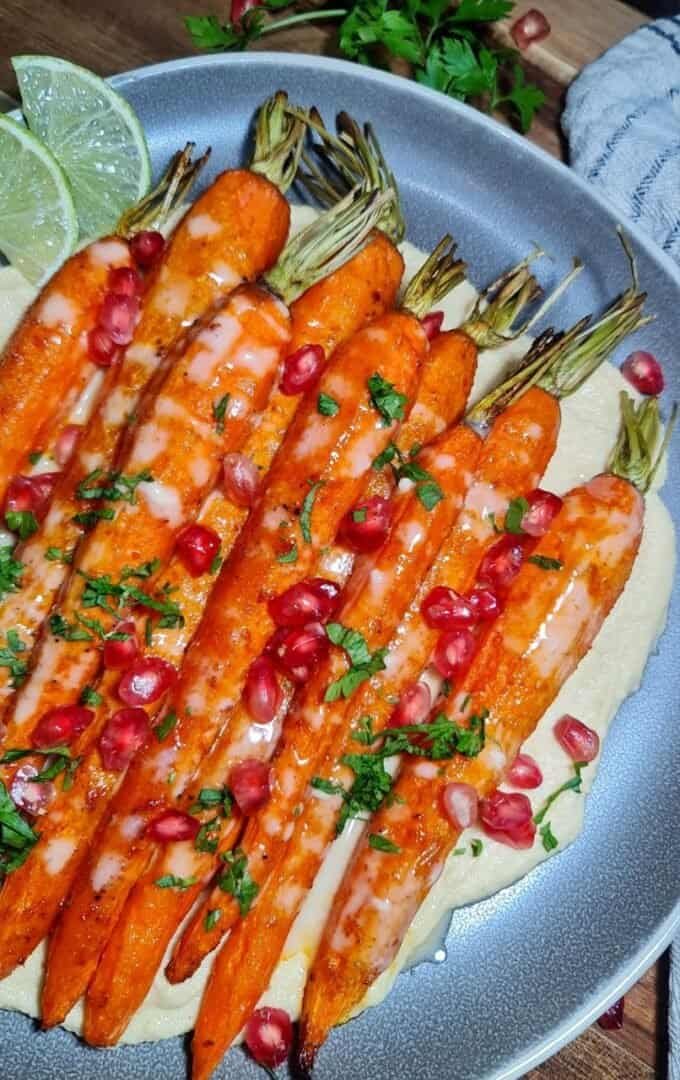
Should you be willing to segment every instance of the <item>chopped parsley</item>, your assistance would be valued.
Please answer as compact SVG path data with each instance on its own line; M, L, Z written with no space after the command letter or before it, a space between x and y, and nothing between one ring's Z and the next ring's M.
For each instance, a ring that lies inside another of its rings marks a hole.
M416 492L418 498L424 507L429 511L433 509L444 497L443 491L436 481L432 480L417 485Z
M222 913L221 909L213 909L208 911L204 919L204 928L208 933L214 928L221 918Z
M150 616L148 616L145 621L144 634L145 640L145 644L147 648L151 648L153 643L153 622Z
M87 531L91 531L96 525L99 520L114 520L115 516L114 510L105 507L101 507L77 513L73 517L73 521L82 527Z
M544 849L548 852L554 850L559 846L559 842L552 832L551 823L547 822L541 826L539 830Z
M225 819L231 816L233 804L233 798L229 789L225 786L221 788L203 788L199 792L196 800L190 809L190 813L195 813L205 809L218 808L221 815Z
M405 409L408 399L406 395L399 392L393 384L386 380L379 373L374 373L367 382L371 403L383 418L387 426L395 421L404 419Z
M291 547L286 551L276 556L276 561L281 564L292 564L298 561L298 549L296 543L293 542Z
M19 539L23 541L29 538L38 531L38 522L32 511L14 511L8 510L5 514L5 521L9 530L18 534Z
M167 585L154 597L130 582L132 578L146 579L153 575L160 566L160 560L154 559L135 567L124 567L118 582L113 582L109 575L92 576L78 569L77 573L86 581L80 602L86 608L100 608L115 616L118 610L130 604L143 606L160 614L159 628L174 628L183 626L184 620L178 605L168 597L172 590Z
M103 700L102 696L92 687L88 686L84 687L81 693L79 701L82 706L91 706L95 707L101 704Z
M28 456L29 462L34 466L38 464L41 459L43 455L43 451L38 450L31 452Z
M352 520L357 523L365 523L367 516L367 511L366 507L361 507L352 511Z
M473 839L471 842L471 848L473 857L479 857L483 850L483 842L479 839Z
M176 888L183 891L198 883L198 878L194 876L182 877L172 874L167 874L155 880L154 884L158 887L163 889L170 888Z
M315 482L309 481L310 486L310 490L304 498L300 514L300 527L303 538L307 544L312 542L311 526L312 514L315 500L319 490L324 485L324 481L319 480Z
M20 867L29 855L32 848L38 840L38 836L22 816L12 800L3 782L0 780L0 875L10 873Z
M362 634L339 623L331 622L326 625L327 636L333 644L344 649L350 662L349 670L337 680L330 684L326 690L324 700L330 702L349 697L359 686L385 667L384 658L387 650L383 648L371 653Z
M13 557L13 548L8 545L3 545L0 549L0 599L4 598L7 594L17 591L21 585L21 578L24 568L24 564Z
M118 472L108 472L98 467L90 473L77 486L75 494L79 500L86 500L125 501L133 505L136 501L136 488L143 482L153 482L153 475L147 470L142 470L138 474L128 475Z
M504 528L506 532L514 534L522 534L524 531L521 525L522 519L529 509L529 503L525 498L521 497L512 500L509 504L505 515L504 524Z
M73 623L69 623L65 617L58 613L55 613L49 617L49 628L54 637L62 639L66 641L93 641L93 636L87 630L80 627Z
M318 395L317 404L317 409L318 413L324 416L332 417L337 415L340 409L339 403L332 397L322 392Z
M49 561L60 562L67 565L72 563L73 559L73 551L65 551L61 548L50 546L45 552L45 559Z
M27 646L21 640L17 630L11 629L6 632L6 646L0 649L0 667L7 668L11 676L10 685L12 689L18 689L26 679L28 668L27 661L20 655L27 651Z
M556 559L536 554L529 557L527 561L537 566L543 570L549 571L554 570L561 570L563 566L562 562Z
M372 467L377 471L390 463L397 485L401 479L408 479L416 484L416 494L419 500L428 511L444 498L444 494L440 486L431 474L414 460L421 448L418 444L414 444L410 451L408 456L404 455L394 443L390 442L384 451L373 460Z
M209 569L209 573L214 576L220 569L223 563L224 559L219 550L218 550L211 563Z
M365 714L359 718L357 729L352 734L352 739L360 744L368 746L372 745L376 738L373 728L373 718L369 715Z
M533 820L536 825L541 825L545 818L549 809L555 801L563 792L571 790L580 794L582 791L582 778L581 773L588 763L586 762L578 762L574 764L574 776L565 782L552 793L548 797L539 812L535 814Z
M216 854L222 821L217 815L202 824L196 836L194 843L195 849L200 852Z
M379 834L371 833L368 838L368 842L370 847L381 852L390 853L399 853L402 849L392 841L389 837Z
M29 748L17 748L7 750L0 759L0 764L10 764L28 757L38 756L47 759L46 767L33 776L28 778L29 782L36 783L49 782L64 774L62 786L65 791L69 790L73 783L73 778L77 769L81 763L82 757L72 757L70 749L66 746L56 746L45 749Z
M231 895L238 904L240 914L243 918L247 914L259 892L259 887L249 874L247 856L240 847L233 851L223 853L221 858L226 863L226 867L217 880L217 884L222 891Z
M154 726L153 730L156 737L159 742L163 741L174 728L177 723L177 715L174 710L170 710L160 722Z
M212 407L213 417L217 434L221 435L224 433L226 412L230 398L230 394L226 393L220 398L214 402Z

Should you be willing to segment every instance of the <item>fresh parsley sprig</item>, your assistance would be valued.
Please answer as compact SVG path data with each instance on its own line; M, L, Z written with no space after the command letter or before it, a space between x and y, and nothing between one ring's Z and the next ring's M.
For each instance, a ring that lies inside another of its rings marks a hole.
M247 856L240 847L233 851L225 852L221 857L227 866L217 880L217 884L222 891L231 895L238 904L240 914L243 918L250 909L259 891L259 886L250 876Z
M470 100L489 111L499 110L510 115L525 133L530 127L535 114L546 98L539 88L526 82L517 51L505 48L496 48L485 39L484 30L491 24L510 15L515 5L513 0L461 0L454 8L448 0L408 0L404 4L391 0L362 0L342 8L297 11L293 4L293 13L272 20L269 13L287 5L285 0L264 0L235 22L222 23L216 16L190 16L185 18L185 25L196 47L210 51L243 50L260 37L301 22L340 19L337 41L339 52L362 64L384 67L386 58L407 61L417 81L459 100Z
M406 456L394 443L390 442L383 452L374 459L372 466L376 471L389 464L392 469L395 481L397 485L403 478L412 481L416 486L416 494L421 503L428 511L433 509L444 497L444 493L434 477L415 460L422 447L415 445Z
M324 700L330 702L349 697L359 686L385 667L384 658L387 650L383 648L371 653L365 639L361 633L336 622L329 622L326 627L326 634L331 642L345 651L349 660L350 666L347 672L328 686L326 690Z
M38 840L38 836L22 816L10 796L4 783L0 780L0 877L7 874L20 867L29 855L32 848Z
M17 591L21 586L21 578L24 568L24 564L20 561L14 558L12 546L6 544L0 547L0 600L10 593Z
M28 664L26 659L20 655L27 651L27 647L15 629L9 629L6 634L6 645L0 649L0 667L6 667L11 675L10 683L11 689L18 689L24 682L28 672Z

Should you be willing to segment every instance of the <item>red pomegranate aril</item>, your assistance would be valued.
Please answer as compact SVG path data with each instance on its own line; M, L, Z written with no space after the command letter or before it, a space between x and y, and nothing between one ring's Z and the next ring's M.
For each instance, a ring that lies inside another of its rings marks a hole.
M79 425L67 425L60 433L55 443L54 456L59 466L64 467L71 459L76 448L79 439L83 431L83 427Z
M137 657L139 653L139 646L137 638L135 625L132 620L124 620L114 627L113 634L124 634L128 636L120 640L110 639L105 640L103 648L103 662L106 669L123 669L129 666Z
M130 242L130 249L133 257L139 266L144 269L148 269L153 266L163 253L165 246L165 240L162 234L155 230L143 230L136 234Z
M88 353L92 361L100 367L107 368L113 365L119 357L120 351L118 347L109 333L101 327L96 327L88 333Z
M547 532L554 518L562 507L562 499L550 492L542 489L535 489L526 496L529 507L523 516L521 522L521 527L524 532L533 537L541 537Z
M192 524L185 527L178 535L176 541L176 553L184 566L192 576L197 577L209 571L220 547L220 538L214 530L199 524Z
M603 1014L597 1020L598 1026L604 1030L619 1030L623 1027L624 1021L624 1014L625 998L623 997L617 1001Z
M393 508L391 500L378 496L374 496L359 504L345 516L340 528L340 539L358 553L374 552L382 545L388 535L392 520Z
M32 746L43 749L61 745L68 745L86 729L94 718L94 712L88 708L76 705L56 706L44 714L38 722L32 736Z
M109 293L105 297L98 316L98 324L110 337L115 344L120 346L129 344L132 340L139 311L139 303L136 297Z
M5 512L29 512L39 519L45 515L55 486L60 476L59 472L40 473L32 476L18 475L12 478L8 485L5 502Z
M502 607L500 600L493 590L482 586L477 586L471 591L466 598L469 604L472 608L475 614L476 619L482 621L494 619L500 614Z
M261 656L250 665L246 679L243 694L244 705L252 719L259 723L270 723L276 715L281 704L282 694L274 664L268 656Z
M543 775L537 763L529 754L519 753L510 767L507 777L507 781L514 786L523 789L534 789L539 787L543 781Z
M442 633L435 647L433 655L433 663L440 675L445 678L451 678L461 673L467 666L471 660L475 651L476 641L475 636L469 628L461 628Z
M108 285L110 292L117 295L137 296L141 293L143 286L142 280L137 271L130 267L118 267L110 270Z
M245 1027L245 1042L254 1060L263 1067L274 1068L284 1062L288 1056L292 1045L293 1035L292 1021L288 1013L279 1008L263 1007L255 1010Z
M293 585L278 596L271 598L268 603L269 613L277 626L292 627L303 626L310 622L322 622L329 618L338 607L340 590L335 582L321 578L313 578Z
M576 762L590 763L599 753L600 739L596 732L571 715L566 714L554 725L554 734L567 754Z
M645 395L658 395L664 390L665 382L663 370L660 363L651 353L639 350L631 353L624 362L621 369L622 373L638 392Z
M280 388L283 394L290 396L305 392L317 382L325 361L325 353L322 347L318 345L306 345L285 357L283 365L283 371L280 383Z
M123 675L118 686L118 696L123 703L130 706L146 705L156 701L172 686L176 678L176 670L171 663L158 657L138 657Z
M460 595L452 589L444 586L437 586L427 594L422 603L421 611L427 625L432 628L448 630L473 625L476 621L476 614L468 599Z
M281 639L276 648L277 661L282 670L296 683L304 683L309 677L312 671L329 652L329 642L322 623L312 622L303 627L291 629Z
M481 563L478 574L479 581L495 590L506 591L519 571L523 562L524 552L522 544L517 538L510 535L505 535L495 543L490 548Z
M427 718L432 706L431 692L426 683L418 682L406 688L402 693L389 721L389 727L398 727L423 723Z
M454 827L461 831L476 823L478 818L478 797L475 788L465 783L453 782L446 785L442 794L442 804L444 813Z
M109 718L99 739L99 748L104 768L114 772L123 771L146 740L150 727L148 714L141 707L120 709Z
M526 795L518 793L508 793L496 791L488 798L481 801L479 807L481 824L486 834L497 841L518 849L528 849L533 845L536 829L533 819L531 803Z
M429 341L431 341L440 333L445 316L443 311L433 311L421 319L421 324Z
M10 787L10 796L15 805L21 810L33 816L39 816L47 812L55 794L56 789L53 783L48 781L34 783L32 778L38 775L39 771L36 767L30 764L24 764L18 768Z
M551 25L543 13L537 9L531 9L513 24L510 33L519 50L524 50L531 44L545 39L551 33Z
M247 508L252 507L257 494L260 482L260 474L254 462L245 455L237 453L229 453L223 459L223 472L222 485L225 493L229 499L237 505Z
M167 843L195 839L200 827L200 821L188 814L178 810L168 809L148 823L145 834L152 839L162 843Z
M228 785L236 803L243 814L251 814L264 805L270 797L270 767L265 763L255 759L248 759L233 767L230 771Z

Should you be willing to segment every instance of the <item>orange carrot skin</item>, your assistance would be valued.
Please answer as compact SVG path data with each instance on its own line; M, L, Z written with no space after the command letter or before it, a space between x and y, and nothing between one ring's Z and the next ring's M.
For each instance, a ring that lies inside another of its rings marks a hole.
M54 275L28 310L0 355L0 414L3 418L3 438L0 462L0 504L4 500L8 483L13 476L27 467L29 451L43 448L73 383L84 369L95 370L88 358L86 334L96 325L97 316L108 287L109 273L112 268L130 266L132 261L127 243L116 238L109 238L90 245L70 258Z
M400 430L397 445L407 453L414 444L424 446L461 418L465 410L477 369L478 349L476 343L462 330L455 329L438 333L432 342L419 385L417 400L408 418Z
M158 808L180 795L240 695L248 665L261 651L274 627L267 609L267 599L313 572L320 551L336 534L342 516L355 500L365 471L394 433L395 424L386 426L368 401L367 380L376 369L410 399L413 395L427 342L419 322L406 314L392 312L371 325L339 348L317 385L302 402L273 465L266 488L229 559L224 564L200 626L188 652L171 706L178 720L164 744L140 752L132 764L112 808L110 821L81 869L70 902L51 939L48 967L43 994L43 1017L61 1017L84 990L131 887L147 863L153 845L142 834L125 837L119 827L121 819L140 819L141 829ZM120 872L100 892L94 892L91 869L110 848L120 860ZM324 482L317 490L310 525L310 543L291 519L291 508L300 508L310 490L309 479ZM316 404L319 392L330 393L342 406L336 417L319 417ZM279 564L275 556L288 550L294 537L300 552L296 564ZM166 783L171 769L174 783Z
M400 801L378 811L371 821L370 832L388 834L400 850L386 855L370 847L365 835L338 891L307 986L303 1008L301 1064L309 1070L317 1050L334 1023L341 1022L395 957L413 916L438 877L459 835L440 809L443 789L451 781L471 783L482 798L499 786L507 767L589 648L628 580L641 541L644 507L641 495L625 480L602 475L566 495L562 509L536 548L536 554L561 562L561 571L546 571L527 561L512 585L505 610L496 620L447 712L458 721L488 708L486 747L475 759L457 755L442 763L435 777L424 778L415 761L407 761L393 791ZM365 889L374 898L357 905L358 890Z

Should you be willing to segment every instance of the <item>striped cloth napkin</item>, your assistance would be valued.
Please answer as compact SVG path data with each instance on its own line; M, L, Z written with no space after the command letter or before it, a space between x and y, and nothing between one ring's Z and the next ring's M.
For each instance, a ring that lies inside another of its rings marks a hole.
M562 125L569 142L571 166L605 195L620 211L652 236L663 250L680 264L680 16L649 23L606 52L600 59L585 68L569 89ZM680 939L672 949L670 987L668 1080L680 1080Z

